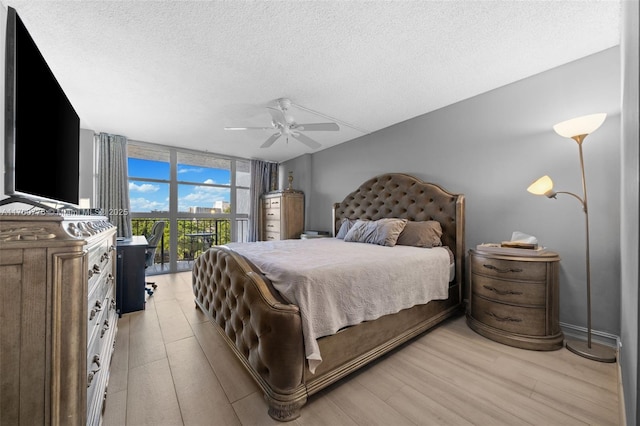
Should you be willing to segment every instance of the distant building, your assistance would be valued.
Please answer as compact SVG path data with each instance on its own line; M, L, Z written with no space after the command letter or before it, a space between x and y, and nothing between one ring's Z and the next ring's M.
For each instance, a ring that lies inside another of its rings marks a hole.
M215 208L209 207L189 207L189 213L193 213L210 214L216 213Z
M221 213L226 212L230 210L230 202L224 201L216 201L214 204L214 209L217 213Z
M214 203L213 207L189 207L189 213L211 214L222 213L230 211L230 202L220 200Z

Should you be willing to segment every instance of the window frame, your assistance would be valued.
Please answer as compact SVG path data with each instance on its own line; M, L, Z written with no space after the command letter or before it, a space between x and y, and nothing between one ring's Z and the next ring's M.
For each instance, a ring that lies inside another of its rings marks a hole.
M237 213L237 190L247 190L250 194L250 186L237 185L238 162L246 163L246 168L250 174L250 160L248 159L182 148L128 140L127 159L134 158L162 161L155 158L146 158L138 153L130 156L130 149L134 147L142 151L146 149L168 154L169 170L169 180L128 175L128 182L134 181L141 182L169 184L169 209L166 213L166 218L170 223L169 262L169 269L166 273L178 272L178 230L176 225L179 220L192 219L226 219L230 221L231 235L231 241L238 241L238 227L240 221L247 221L251 220L249 213ZM182 212L178 211L178 191L179 185L203 185L229 189L230 212L212 213ZM210 184L204 184L197 182L179 180L177 171L179 153L210 157L213 161L217 159L229 161L230 185L216 183ZM164 217L166 212L137 212L131 209L131 219L146 219ZM246 235L240 237L246 240Z

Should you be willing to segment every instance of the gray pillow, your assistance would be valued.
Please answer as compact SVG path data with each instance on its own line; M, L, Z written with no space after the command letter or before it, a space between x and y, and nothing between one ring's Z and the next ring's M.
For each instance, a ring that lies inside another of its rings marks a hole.
M355 223L357 219L350 219L344 218L343 217L341 226L339 229L337 235L336 233L336 238L340 239L344 239L347 233Z
M403 245L429 248L442 246L441 238L442 234L441 224L436 221L423 221L417 222L409 221L404 228L397 240L397 245Z
M407 223L406 219L385 218L374 221L359 220L352 226L344 237L344 241L349 242L360 242L392 247L396 244L397 239Z

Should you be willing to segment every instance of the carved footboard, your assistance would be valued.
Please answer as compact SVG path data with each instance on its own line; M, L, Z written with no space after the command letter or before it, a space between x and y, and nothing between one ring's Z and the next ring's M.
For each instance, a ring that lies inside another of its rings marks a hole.
M279 297L269 282L242 257L224 247L212 247L195 260L192 283L197 307L219 326L219 330L235 353L263 390L268 403L270 416L280 421L293 420L299 416L300 407L306 402L307 394L303 383L305 360L300 313L298 307L287 303Z

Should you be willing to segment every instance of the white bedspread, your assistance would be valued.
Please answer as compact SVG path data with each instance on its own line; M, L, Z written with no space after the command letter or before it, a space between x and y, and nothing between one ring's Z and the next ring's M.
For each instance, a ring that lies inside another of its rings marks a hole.
M334 238L319 238L317 239L294 240L248 243L230 243L226 246L251 260L283 296L300 308L306 353L310 371L314 373L322 359L316 339L333 334L344 327L375 319L431 300L447 298L450 269L449 252L444 248L420 248L405 246L388 247L371 244L348 242Z

